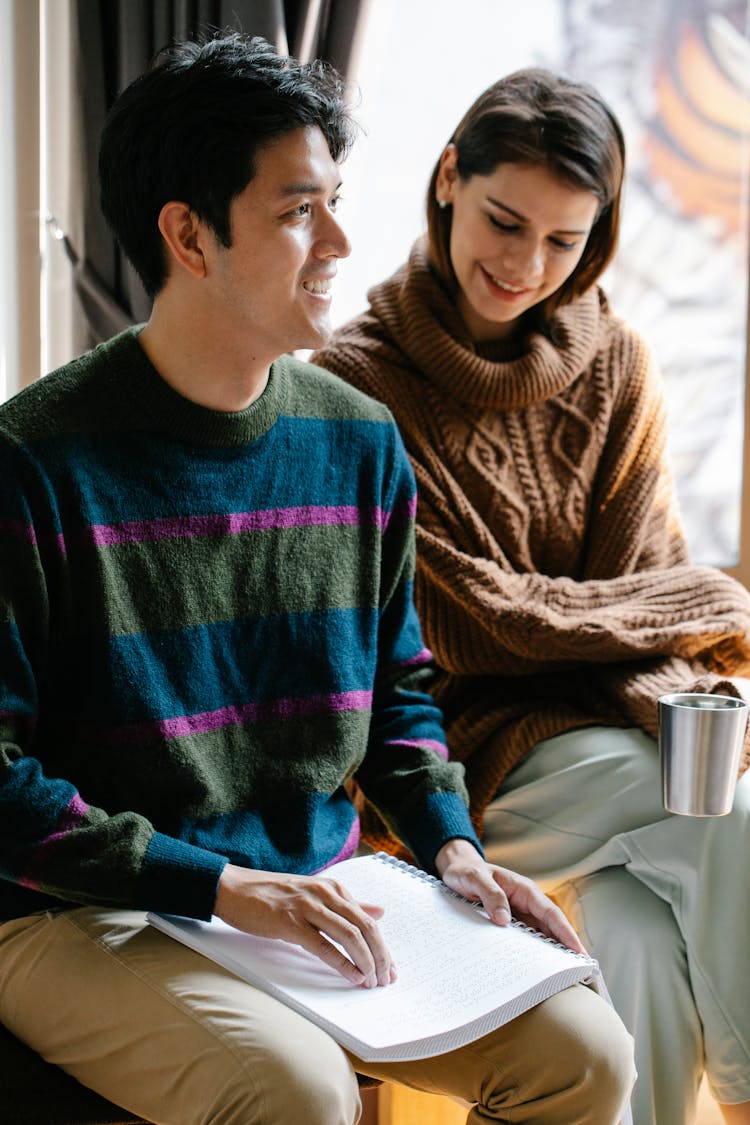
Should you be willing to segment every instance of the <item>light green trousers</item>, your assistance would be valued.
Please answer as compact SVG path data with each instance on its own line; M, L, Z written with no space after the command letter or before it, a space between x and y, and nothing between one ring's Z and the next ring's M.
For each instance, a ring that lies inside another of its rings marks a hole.
M615 1125L624 1110L633 1081L632 1041L614 1010L588 988L578 984L539 1005L496 1032L439 1058L407 1063L366 1064L346 1054L328 1035L288 1008L145 923L141 912L85 909L29 916L0 925L0 1020L37 1051L103 1095L161 1125L355 1125L361 1113L355 1070L466 1102L471 1125L493 1122L534 1123L538 1125Z
M750 1099L750 775L739 781L731 814L703 819L669 815L662 806L657 743L640 731L590 727L541 742L509 776L487 812L484 842L488 858L532 877L559 900L600 965L615 1006L635 1039L638 1077L631 1103L635 1125L688 1125L695 1120L697 1091L705 1069L716 1100L733 1105Z

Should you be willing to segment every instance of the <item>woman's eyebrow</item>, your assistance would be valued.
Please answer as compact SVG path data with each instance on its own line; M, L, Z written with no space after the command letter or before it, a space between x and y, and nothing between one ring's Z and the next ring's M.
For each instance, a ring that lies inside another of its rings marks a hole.
M529 222L528 218L500 201L495 199L491 196L487 196L487 201L495 207L504 211L519 221L525 223ZM555 233L570 235L583 235L588 233L588 229L578 229L564 230L560 229Z

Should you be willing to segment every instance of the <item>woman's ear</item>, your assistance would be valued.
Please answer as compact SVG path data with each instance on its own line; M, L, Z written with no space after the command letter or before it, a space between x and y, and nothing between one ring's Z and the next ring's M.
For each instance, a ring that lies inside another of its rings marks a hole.
M440 158L438 174L435 187L437 203L442 207L453 202L453 193L458 174L457 166L458 156L458 151L455 144L451 143L446 146Z
M206 266L202 244L206 228L200 222L192 209L185 203L178 201L170 201L163 206L159 214L158 225L170 259L174 266L184 269L195 278L206 277Z

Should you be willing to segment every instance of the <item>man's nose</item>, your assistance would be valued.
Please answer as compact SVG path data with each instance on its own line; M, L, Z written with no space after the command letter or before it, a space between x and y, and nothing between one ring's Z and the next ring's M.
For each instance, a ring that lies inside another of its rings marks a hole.
M351 252L351 244L337 216L328 210L321 221L322 226L318 233L318 252L320 256L341 258L348 257Z

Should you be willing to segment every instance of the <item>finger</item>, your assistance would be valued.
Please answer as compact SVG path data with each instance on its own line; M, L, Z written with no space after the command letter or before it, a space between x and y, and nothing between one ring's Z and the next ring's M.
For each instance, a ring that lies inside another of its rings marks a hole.
M377 920L381 918L385 912L385 908L380 905L360 902L358 905L373 918Z
M530 925L551 937L577 953L585 953L586 951L577 933L563 912L554 903L549 903L547 909L539 914L531 917Z
M449 868L444 874L444 881L454 889L459 890L465 897L479 902L494 923L503 926L511 921L511 908L505 890L493 877L492 869L488 865L466 868L456 879Z
M526 924L530 925L577 952L586 952L578 936L563 911L532 882L504 869L495 868L495 878L503 881L514 915Z
M317 930L311 925L307 925L296 937L296 943L321 960L354 985L363 985L367 979L365 973L344 953L329 941L324 934Z
M353 962L363 974L365 987L389 984L391 979L390 970L392 960L380 930L371 914L349 895L339 895L334 889L325 897L319 913L312 912L307 918L317 930L333 941L343 946ZM374 909L382 914L382 908L375 906Z

